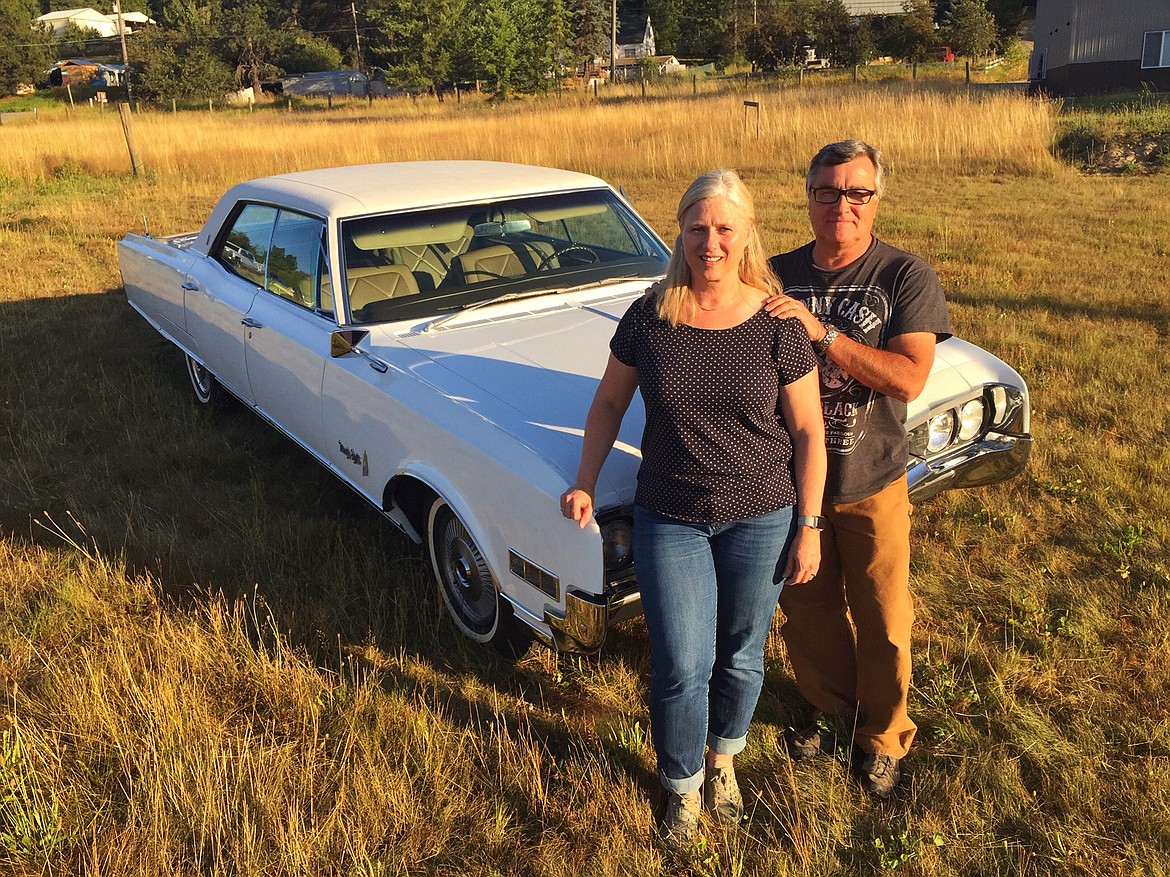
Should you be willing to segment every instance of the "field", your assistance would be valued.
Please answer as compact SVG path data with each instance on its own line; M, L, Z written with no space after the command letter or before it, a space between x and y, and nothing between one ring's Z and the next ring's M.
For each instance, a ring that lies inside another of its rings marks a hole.
M1164 174L1083 175L1053 156L1058 107L1011 93L940 84L843 85L590 100L584 95L502 104L405 101L324 111L134 114L134 133L146 172L133 177L116 112L42 113L38 122L4 127L0 143L0 627L0 872L14 874L159 875L870 875L1170 875L1170 316L1170 211ZM539 648L515 665L461 640L442 612L420 552L295 447L239 408L217 415L192 405L181 358L125 305L113 251L118 236L147 224L155 235L196 229L227 185L260 174L336 164L421 158L489 158L565 166L614 182L669 241L678 194L697 173L717 165L739 168L757 198L766 245L779 251L808 238L801 183L806 160L823 142L858 135L881 145L893 165L877 233L928 258L943 278L957 332L1016 365L1032 389L1036 446L1028 473L1011 483L938 497L915 511L913 577L918 607L912 712L921 727L899 795L885 806L866 799L840 759L793 767L781 743L796 701L780 638L769 643L767 685L740 768L752 821L743 831L710 830L705 846L681 861L663 857L648 828L656 783L644 701L649 657L640 621L623 626L598 658L559 657Z

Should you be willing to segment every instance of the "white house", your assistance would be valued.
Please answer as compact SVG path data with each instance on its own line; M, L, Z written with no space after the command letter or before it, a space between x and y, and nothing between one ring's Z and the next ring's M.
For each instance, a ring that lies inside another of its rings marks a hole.
M623 30L618 36L618 41L616 55L617 60L649 58L656 55L655 34L649 15L647 15L644 26L639 33L635 30Z
M116 11L108 15L91 8L78 8L47 13L38 17L36 23L49 25L57 35L70 24L94 30L102 37L113 37L118 35L119 15ZM133 32L135 28L147 24L155 24L154 20L140 12L123 12L120 18L128 34Z
M94 30L102 37L112 37L118 34L116 21L92 8L80 8L51 12L40 16L35 20L39 23L49 25L55 33L59 34L70 24Z

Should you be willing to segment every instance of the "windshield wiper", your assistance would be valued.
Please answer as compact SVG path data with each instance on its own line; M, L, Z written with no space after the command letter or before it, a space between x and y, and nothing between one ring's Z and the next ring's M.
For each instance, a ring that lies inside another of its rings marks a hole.
M517 300L578 291L595 287L599 287L626 282L640 275L634 274L621 276L604 278L599 280L567 287L556 287L506 293L486 299L466 304L455 310L435 318L426 324L421 331L427 334L448 322L471 311L492 305Z
M558 288L545 289L506 293L486 299L466 304L455 310L431 320L422 330L425 334L454 319L470 311L491 305L517 300L555 294L562 291Z

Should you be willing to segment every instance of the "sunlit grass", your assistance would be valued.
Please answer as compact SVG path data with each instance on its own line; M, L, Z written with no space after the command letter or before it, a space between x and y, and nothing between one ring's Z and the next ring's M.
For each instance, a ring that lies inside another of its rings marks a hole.
M147 173L133 179L117 115L79 110L5 127L0 152L0 670L7 701L0 718L0 869L13 873L176 875L661 874L1166 875L1170 858L1170 420L1165 279L1170 273L1164 177L1082 177L1052 158L1054 105L950 84L855 87L847 81L816 87L695 84L643 102L637 85L597 102L582 92L493 106L477 99L206 113L137 112L132 119ZM893 167L877 233L928 258L941 274L957 332L1013 363L1031 386L1036 444L1027 474L1007 484L941 496L915 510L916 652L912 710L921 727L902 792L889 807L873 806L850 777L846 757L793 767L782 750L783 727L794 719L794 688L778 635L768 642L767 685L740 768L752 821L743 832L711 831L707 846L683 863L666 861L650 839L654 770L645 703L649 653L640 622L623 624L596 660L535 651L515 666L460 638L442 613L420 552L289 442L239 408L216 415L191 405L181 358L126 306L113 256L116 239L146 222L156 235L196 229L227 185L257 175L339 163L451 157L526 161L586 170L624 187L635 205L669 239L677 196L696 173L718 164L740 168L756 195L766 246L777 251L808 239L801 175L808 157L824 141L862 135L883 147ZM760 102L760 137L742 103Z

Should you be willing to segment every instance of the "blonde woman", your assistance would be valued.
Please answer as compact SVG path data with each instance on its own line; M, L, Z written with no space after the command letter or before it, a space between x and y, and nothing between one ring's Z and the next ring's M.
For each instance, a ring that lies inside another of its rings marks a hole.
M611 342L611 355L587 417L581 461L576 480L561 498L562 514L584 526L591 519L596 481L636 388L647 408L635 508L635 562L652 653L649 699L652 735L666 805L657 826L670 847L686 847L697 838L703 804L720 823L738 824L744 809L734 770L734 756L743 749L763 680L763 647L782 586L808 581L819 567L819 527L826 458L815 356L800 321L775 319L760 307L780 288L760 249L752 198L735 172L717 169L698 177L685 192L678 207L679 232L665 280L629 307Z

